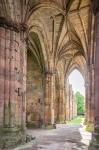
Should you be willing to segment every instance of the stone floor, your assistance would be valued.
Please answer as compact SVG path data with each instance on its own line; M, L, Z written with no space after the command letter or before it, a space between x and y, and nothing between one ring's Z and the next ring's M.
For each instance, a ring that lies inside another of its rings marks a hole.
M91 138L91 134L90 133L85 131L84 129L85 128L80 125L75 125L77 126L71 125L57 125L57 127L56 129L48 130L39 130L41 129L35 130L28 130L28 134L35 136L36 138L35 142L33 144L32 142L19 148L13 149L16 150L88 150L88 148L89 142Z

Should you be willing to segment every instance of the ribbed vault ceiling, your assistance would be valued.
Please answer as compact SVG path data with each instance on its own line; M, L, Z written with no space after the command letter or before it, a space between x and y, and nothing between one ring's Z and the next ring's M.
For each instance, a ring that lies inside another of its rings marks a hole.
M51 0L47 1L41 0L35 0L35 4L31 7L37 8L33 12L29 19L28 23L29 25L32 29L30 30L35 30L35 27L38 31L40 28L40 32L42 32L44 40L45 39L47 39L47 44L45 41L45 48L48 52L47 53L53 57L55 65L57 65L60 61L63 62L64 66L64 70L67 71L70 67L71 64L78 64L82 68L86 65L85 61L87 58L88 48L88 36L90 8L90 0L68 0L70 1L62 0ZM82 59L83 56L86 59ZM36 7L39 6L41 7Z
M12 0L0 0L0 12L0 16L8 16L13 20L28 24L29 28L29 37L28 41L29 49L33 50L37 58L40 62L38 63L43 63L45 61L41 60L44 57L46 57L45 60L49 60L53 58L55 66L56 65L57 66L59 62L63 62L64 68L66 72L70 66L73 62L79 62L79 66L82 66L82 61L84 66L87 59L88 49L89 26L90 10L90 0L16 0L18 1ZM86 59L84 60L84 59L81 58L82 57ZM41 66L44 68L43 64Z

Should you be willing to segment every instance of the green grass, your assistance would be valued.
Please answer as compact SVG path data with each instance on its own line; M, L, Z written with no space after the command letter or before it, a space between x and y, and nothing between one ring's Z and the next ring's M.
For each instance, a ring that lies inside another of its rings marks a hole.
M72 120L67 122L68 125L78 125L82 123L84 119L84 116L78 116Z

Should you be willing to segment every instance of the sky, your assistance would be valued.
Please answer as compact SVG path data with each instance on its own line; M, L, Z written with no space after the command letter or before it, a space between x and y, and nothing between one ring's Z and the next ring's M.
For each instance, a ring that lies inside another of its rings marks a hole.
M75 94L78 90L84 97L85 95L85 90L84 81L83 77L79 71L75 69L70 75L69 78L69 83L72 84L72 87Z

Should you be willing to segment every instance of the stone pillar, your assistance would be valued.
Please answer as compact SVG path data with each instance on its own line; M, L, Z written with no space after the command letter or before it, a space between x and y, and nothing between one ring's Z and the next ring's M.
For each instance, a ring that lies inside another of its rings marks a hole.
M72 90L72 119L74 119L74 94Z
M60 123L63 122L65 122L65 118L66 112L65 114L66 109L65 105L66 107L65 95L65 91L64 84L61 84L59 90L60 94L59 103L60 108L59 109L59 119Z
M91 85L90 90L90 122L93 123L94 123L94 102L95 104L94 99L94 94L95 90L94 92L95 88L94 90L95 86L94 88L95 84L94 81L95 83L94 78L94 65L92 65L94 64L90 65L90 87Z
M74 117L77 117L77 104L75 94L74 97Z
M21 31L21 25L18 25L10 20L10 21L5 18L0 18L0 84L1 82L0 91L0 147L5 148L3 147L7 147L14 146L20 142L22 142L26 139L25 132L25 102L26 84L26 51L25 42L21 40L20 34L21 35L23 35L23 31Z
M76 110L75 106L75 102L74 91L73 94L73 120L75 116L75 108Z
M66 86L66 118L67 122L69 119L69 108L70 110L69 105L69 81L67 79Z
M71 120L71 98L70 93L71 95L71 89L69 84L69 120Z
M72 118L72 85L70 85L70 94L69 92L70 100L70 121Z
M88 66L88 70L85 84L86 94L86 124L91 123L95 122L94 121L94 65L93 64Z
M58 74L56 74L55 77L55 99L54 106L55 110L54 108L55 112L55 123L59 123L59 106L60 108L59 103L59 83Z
M95 103L94 118L94 132L92 138L92 142L89 149L92 150L98 150L99 148L99 2L98 0L94 0L93 3L94 12L96 19L95 17L96 25L96 42L95 57L95 73L94 71L95 82L94 87L95 85L95 94L94 92L95 96Z
M91 80L90 76L91 78L90 73L90 68L88 65L87 75L86 73L86 77L85 81L86 79L85 83L85 87L86 91L85 90L86 104L86 118L85 116L86 120L85 122L88 123L86 124L90 123L91 117L91 82L90 78Z
M46 72L45 79L46 77L45 82L45 102L44 106L45 104L44 113L44 120L45 126L48 125L54 125L55 121L54 123L54 108L55 94L55 73L54 73L50 71L48 72Z

